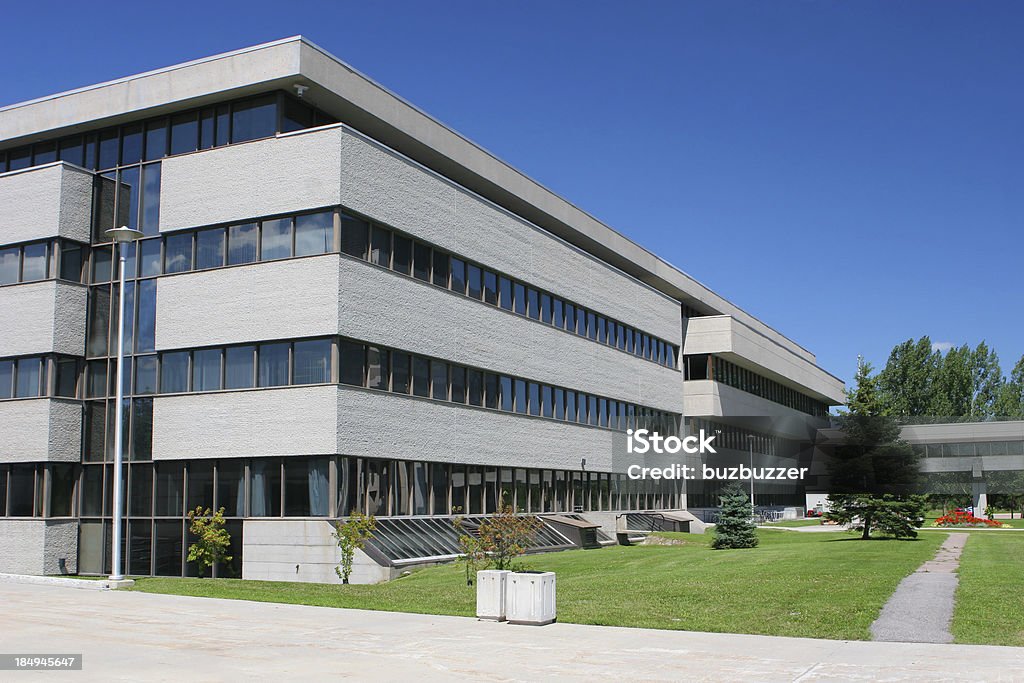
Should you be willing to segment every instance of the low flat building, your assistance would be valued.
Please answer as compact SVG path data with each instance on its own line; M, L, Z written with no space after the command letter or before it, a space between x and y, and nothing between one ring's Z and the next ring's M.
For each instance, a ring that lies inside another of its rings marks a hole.
M317 580L334 560L321 544L332 520L358 509L383 519L376 553L382 563L446 556L443 526L454 512L477 517L495 512L503 502L526 512L592 516L606 526L622 512L714 507L715 486L630 480L613 456L625 430L646 427L666 434L708 428L734 457L769 462L798 460L812 442L814 425L844 398L842 382L819 367L813 353L303 38L295 37L5 107L0 117L0 571L110 573L116 381L125 388L126 505L124 570L133 575L189 575L187 510L224 507L233 541L232 563L215 568L216 575ZM104 231L123 224L143 233L126 260L126 372L115 377L118 309L116 253ZM757 491L763 505L803 505L802 487L782 484ZM552 527L546 546L559 547L566 539Z

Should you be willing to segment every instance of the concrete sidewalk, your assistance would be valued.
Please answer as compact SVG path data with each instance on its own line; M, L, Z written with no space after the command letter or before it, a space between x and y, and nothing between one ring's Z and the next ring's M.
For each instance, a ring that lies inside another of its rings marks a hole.
M157 595L122 591L86 591L45 585L0 584L0 651L7 653L83 653L83 672L2 673L3 680L45 679L162 681L277 680L316 681L349 677L356 680L509 680L822 681L1024 681L1024 648L821 640L555 624L538 628L476 621L472 619Z

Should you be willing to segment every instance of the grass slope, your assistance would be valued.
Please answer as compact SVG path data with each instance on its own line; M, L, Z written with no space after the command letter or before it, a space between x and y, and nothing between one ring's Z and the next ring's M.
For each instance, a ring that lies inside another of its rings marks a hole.
M711 535L667 534L677 545L616 547L536 555L523 560L527 568L554 571L558 574L558 621L590 624L845 639L868 639L868 628L901 579L934 554L945 534L928 534L915 541L860 541L847 534L805 534L760 529L761 546L755 549L714 551L709 546ZM373 586L347 586L210 579L140 578L133 589L150 592L367 609L473 616L475 591L466 585L461 567L447 565L424 569L390 583Z

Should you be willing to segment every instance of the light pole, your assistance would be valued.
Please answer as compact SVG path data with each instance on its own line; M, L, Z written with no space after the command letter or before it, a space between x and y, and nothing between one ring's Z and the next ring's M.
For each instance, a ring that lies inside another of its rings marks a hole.
M753 519L756 515L756 511L754 497L753 456L753 445L754 435L750 434L747 435L749 450L750 484L750 499L752 515Z
M124 515L124 503L122 491L123 443L123 392L125 292L125 250L128 243L136 241L144 235L140 231L124 226L105 231L105 235L117 243L119 270L119 296L117 362L116 366L115 443L113 494L113 530L112 553L112 572L109 578L114 581L123 580L121 551L123 543L122 539L121 522Z

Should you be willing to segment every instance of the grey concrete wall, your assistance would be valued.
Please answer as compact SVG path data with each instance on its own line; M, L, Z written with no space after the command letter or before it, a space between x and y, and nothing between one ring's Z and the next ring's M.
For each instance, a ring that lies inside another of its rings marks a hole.
M1004 421L915 425L908 425L901 428L901 434L904 439L912 443L947 443L1024 440L1024 420Z
M92 173L63 162L0 174L0 244L9 244L57 236L89 243L92 193Z
M55 352L82 356L85 346L87 287L80 285L53 280L0 287L0 357Z
M338 333L339 255L320 256L161 277L157 286L156 349L171 349L227 343L334 334Z
M807 439L809 435L806 425L813 419L807 414L721 383L708 380L691 380L684 382L684 415L688 417L765 417L774 418L773 426L779 430L774 432L780 436L797 439Z
M340 552L332 535L333 528L327 520L299 519L249 520L244 520L242 557L243 579L303 582L334 584L342 583L335 572L340 560ZM379 566L361 551L356 550L350 584L375 584L392 578L393 570Z
M81 403L69 400L40 398L0 402L0 463L22 463L46 461L63 462L77 462L80 458L82 419Z
M341 127L336 127L286 134L275 138L218 148L165 159L162 167L160 230L165 231L336 205L340 202Z
M336 417L338 410L338 388L334 386L318 386L156 397L154 401L153 436L153 456L155 460L165 459L322 454L337 453Z
M811 361L772 340L735 318L723 315L689 319L686 339L683 348L684 355L712 353L719 355L757 370L763 375L828 399L837 404L845 402L842 381L830 375Z
M0 572L6 573L36 575L59 574L59 558L65 558L68 573L77 573L77 520L60 521L28 518L0 519Z
M676 344L681 344L681 312L675 301L572 246L412 162L384 146L346 129L342 144L342 204L350 208L451 251L566 298Z
M676 412L682 411L681 373L601 344L411 278L403 277L355 259L341 258L338 320L343 335L492 370Z

